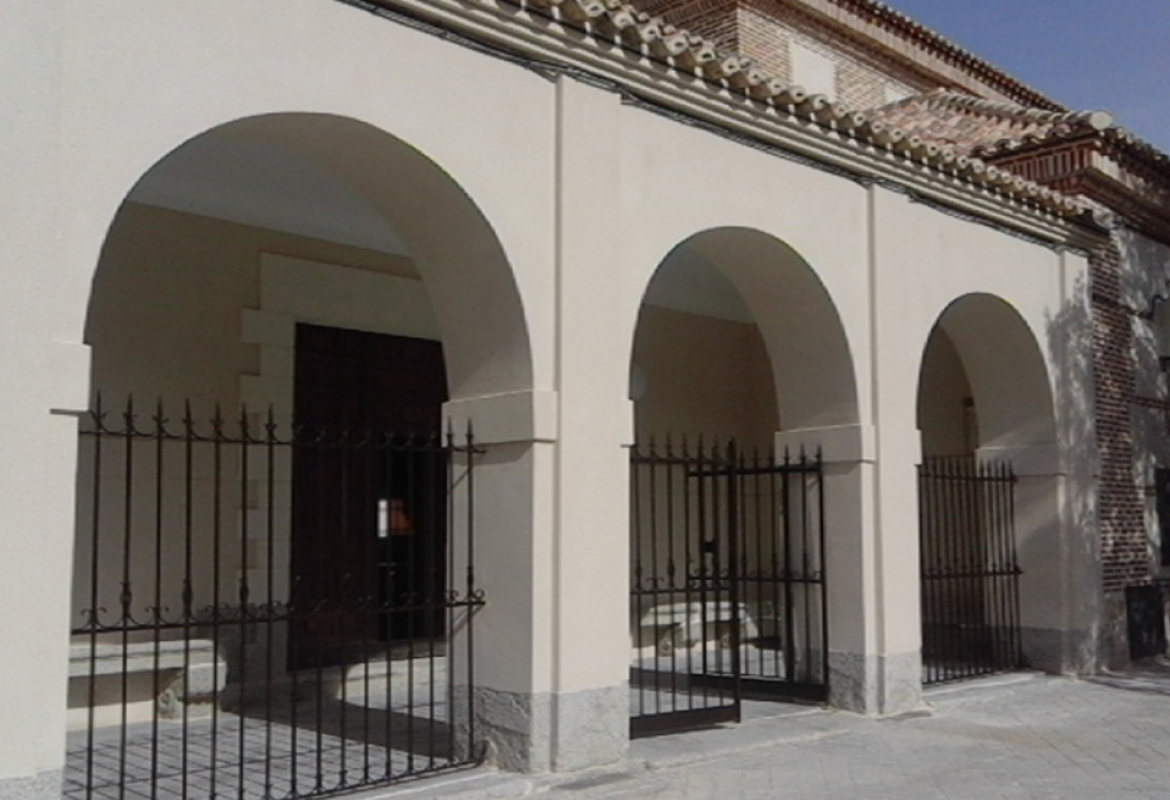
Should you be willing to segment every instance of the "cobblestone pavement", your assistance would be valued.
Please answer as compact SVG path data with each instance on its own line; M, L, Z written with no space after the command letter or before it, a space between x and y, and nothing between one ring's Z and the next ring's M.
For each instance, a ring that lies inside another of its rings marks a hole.
M596 798L648 798L654 800L739 800L837 798L908 800L987 800L1170 799L1170 659L1121 673L1080 680L1034 675L1005 676L929 692L923 711L878 721L833 711L752 706L752 719L732 728L635 741L625 768L572 777L523 779L504 775L469 776L444 785L401 787L390 796L448 798L546 796L552 800Z

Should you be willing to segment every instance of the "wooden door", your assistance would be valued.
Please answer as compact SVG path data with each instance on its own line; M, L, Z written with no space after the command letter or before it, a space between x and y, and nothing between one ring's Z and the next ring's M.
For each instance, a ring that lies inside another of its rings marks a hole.
M293 520L291 570L294 616L290 631L290 659L294 669L338 664L364 657L364 652L389 639L422 638L440 633L442 615L409 610L442 593L445 544L446 461L442 451L424 444L439 433L441 406L447 395L441 342L302 324L297 326L295 370L295 421L300 432L293 470Z

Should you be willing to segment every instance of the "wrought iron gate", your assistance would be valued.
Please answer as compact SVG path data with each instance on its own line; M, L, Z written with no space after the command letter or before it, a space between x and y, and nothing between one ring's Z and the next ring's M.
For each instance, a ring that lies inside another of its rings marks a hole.
M189 405L170 420L161 405L142 415L131 405L109 415L99 405L82 423L74 630L70 656L70 728L65 793L68 798L299 798L353 790L474 762L479 756L470 699L474 675L469 642L477 608L485 602L471 570L474 445L470 437L402 436L376 431L281 428L272 413L197 421ZM297 546L308 528L330 535L311 537L316 553Z
M1016 556L1014 522L1014 490L1016 478L1008 464L977 461L969 456L927 459L919 469L923 682L929 685L1020 668L1024 665L1021 647L1019 611L1019 568Z
M734 445L671 443L634 447L631 452L631 623L633 646L631 673L631 734L637 736L739 721L743 695L759 695L779 699L824 700L827 686L824 550L824 492L819 457L787 453L780 459L738 453Z

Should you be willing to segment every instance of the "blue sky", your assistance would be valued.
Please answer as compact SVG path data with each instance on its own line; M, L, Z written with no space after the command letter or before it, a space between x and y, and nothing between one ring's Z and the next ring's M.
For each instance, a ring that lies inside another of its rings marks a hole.
M912 17L1060 103L1079 109L1108 110L1122 126L1170 153L1170 0L886 0L887 4Z

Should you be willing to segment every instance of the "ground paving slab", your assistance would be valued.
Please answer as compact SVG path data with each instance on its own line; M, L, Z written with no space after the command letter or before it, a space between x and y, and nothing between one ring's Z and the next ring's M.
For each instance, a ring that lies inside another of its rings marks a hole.
M748 704L743 725L641 740L631 744L629 761L619 767L571 776L514 776L482 769L375 793L368 797L450 800L542 796L555 800L606 798L648 798L652 800L733 800L855 798L870 800L1103 800L1170 800L1170 660L1163 657L1126 670L1081 680L1033 674L1008 675L931 690L920 711L880 720L841 712L784 705Z

